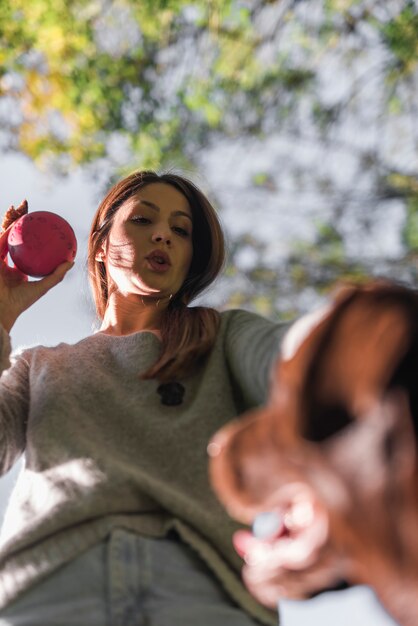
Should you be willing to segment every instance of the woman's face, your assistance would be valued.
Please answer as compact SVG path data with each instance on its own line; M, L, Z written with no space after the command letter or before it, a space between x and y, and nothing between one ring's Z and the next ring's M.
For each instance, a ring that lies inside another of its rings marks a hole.
M119 292L125 295L130 294L163 298L178 293L188 273L193 255L192 236L193 223L191 209L185 196L173 186L163 183L151 183L141 189L121 206L115 215L103 252L109 282L115 284Z

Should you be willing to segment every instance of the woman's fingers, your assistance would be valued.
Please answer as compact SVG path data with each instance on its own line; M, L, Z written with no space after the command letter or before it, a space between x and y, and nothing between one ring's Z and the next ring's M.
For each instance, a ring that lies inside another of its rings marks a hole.
M19 285L23 282L27 282L29 277L25 274L15 266L10 266L4 261L0 266L0 277L2 281L2 285L8 287L12 288Z
M241 537L238 543L245 552L244 556L245 562L242 572L243 581L250 592L258 601L267 606L274 608L280 598L301 599L306 599L322 590L334 587L336 583L345 578L345 567L344 560L330 548L318 555L317 561L302 569L290 569L284 566L286 559L279 544L255 541L248 538Z
M20 272L17 268L12 268L4 263L0 266L0 322L7 331L10 331L18 317L45 294L53 287L63 280L64 276L75 263L65 262L59 266L52 274L38 281L34 281L28 282L27 277Z
M57 284L62 281L65 275L73 266L74 262L65 262L58 266L53 273L37 281L29 281L28 276L15 266L10 266L7 261L9 232L17 220L28 212L28 205L25 199L16 209L11 205L4 217L0 234L0 307L1 323L9 331L21 313L27 309Z
M8 251L8 247L7 243L9 231L16 220L28 213L28 203L25 198L16 209L12 204L4 215L1 227L2 232L0 234L0 261L2 261L6 258Z
M281 597L296 599L308 598L319 591L333 586L344 577L344 563L338 553L333 551L332 547L327 545L315 553L315 558L308 561L303 567L304 559L296 558L303 555L301 545L302 538L294 537L284 534L272 539L259 539L247 530L238 530L233 537L233 545L245 562L242 572L244 582L250 592L258 601L267 606L274 608Z
M7 229L2 231L0 235L0 261L4 261L8 253L8 237L12 224L10 224L7 228Z
M68 262L63 263L56 268L54 272L38 281L35 281L28 283L31 287L37 299L38 299L44 295L52 288L61 282L65 276L68 271L74 266L74 262Z
M270 542L257 539L251 532L244 530L239 530L234 533L233 538L233 544L236 551L247 563L254 562L261 559L269 560L272 552L272 543Z
M247 588L254 597L263 604L272 608L276 606L281 597L296 600L308 599L322 590L333 587L340 578L337 574L334 567L319 567L310 569L306 571L292 571L285 568L271 568L258 565L246 565L243 569L242 574L243 580Z

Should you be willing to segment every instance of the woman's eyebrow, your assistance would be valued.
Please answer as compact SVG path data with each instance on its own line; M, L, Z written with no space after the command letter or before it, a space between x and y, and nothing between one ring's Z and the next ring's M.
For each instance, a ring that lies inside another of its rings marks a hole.
M160 212L160 207L159 207L155 204L152 202L147 200L141 199L139 204L143 204L158 212ZM178 216L183 216L189 218L192 222L192 218L191 215L183 211L179 210L171 212L171 215Z
M138 203L143 204L153 209L158 212L160 211L160 208L155 204L153 202L142 199L140 199Z

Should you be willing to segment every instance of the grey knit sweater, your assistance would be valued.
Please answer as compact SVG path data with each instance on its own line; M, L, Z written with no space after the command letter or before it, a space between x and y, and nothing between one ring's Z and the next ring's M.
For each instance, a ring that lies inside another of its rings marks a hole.
M238 526L229 518L212 493L208 482L206 447L209 439L224 423L265 400L269 382L269 373L286 327L245 311L233 310L221 314L221 326L213 349L205 364L181 382L185 389L182 405L165 406L157 392L158 380L141 380L139 376L157 359L160 347L159 339L151 332L140 332L125 336L113 336L97 333L71 345L63 343L55 347L35 347L10 357L10 339L0 326L0 362L3 372L0 381L0 472L5 473L24 452L25 463L11 497L0 537L0 608L4 606L42 578L106 537L114 527L122 527L152 537L162 537L172 528L201 555L235 601L264 624L277 624L277 614L262 607L245 590L239 575L242 562L232 547L231 536Z

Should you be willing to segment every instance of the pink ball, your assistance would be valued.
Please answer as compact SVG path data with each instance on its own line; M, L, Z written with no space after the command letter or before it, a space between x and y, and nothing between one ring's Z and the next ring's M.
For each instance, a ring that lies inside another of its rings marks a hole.
M11 259L18 269L30 276L38 278L45 276L53 272L57 266L66 261L73 261L76 255L77 243L73 229L65 219L54 213L46 211L35 211L27 214L16 220L9 232L8 239L8 248Z

